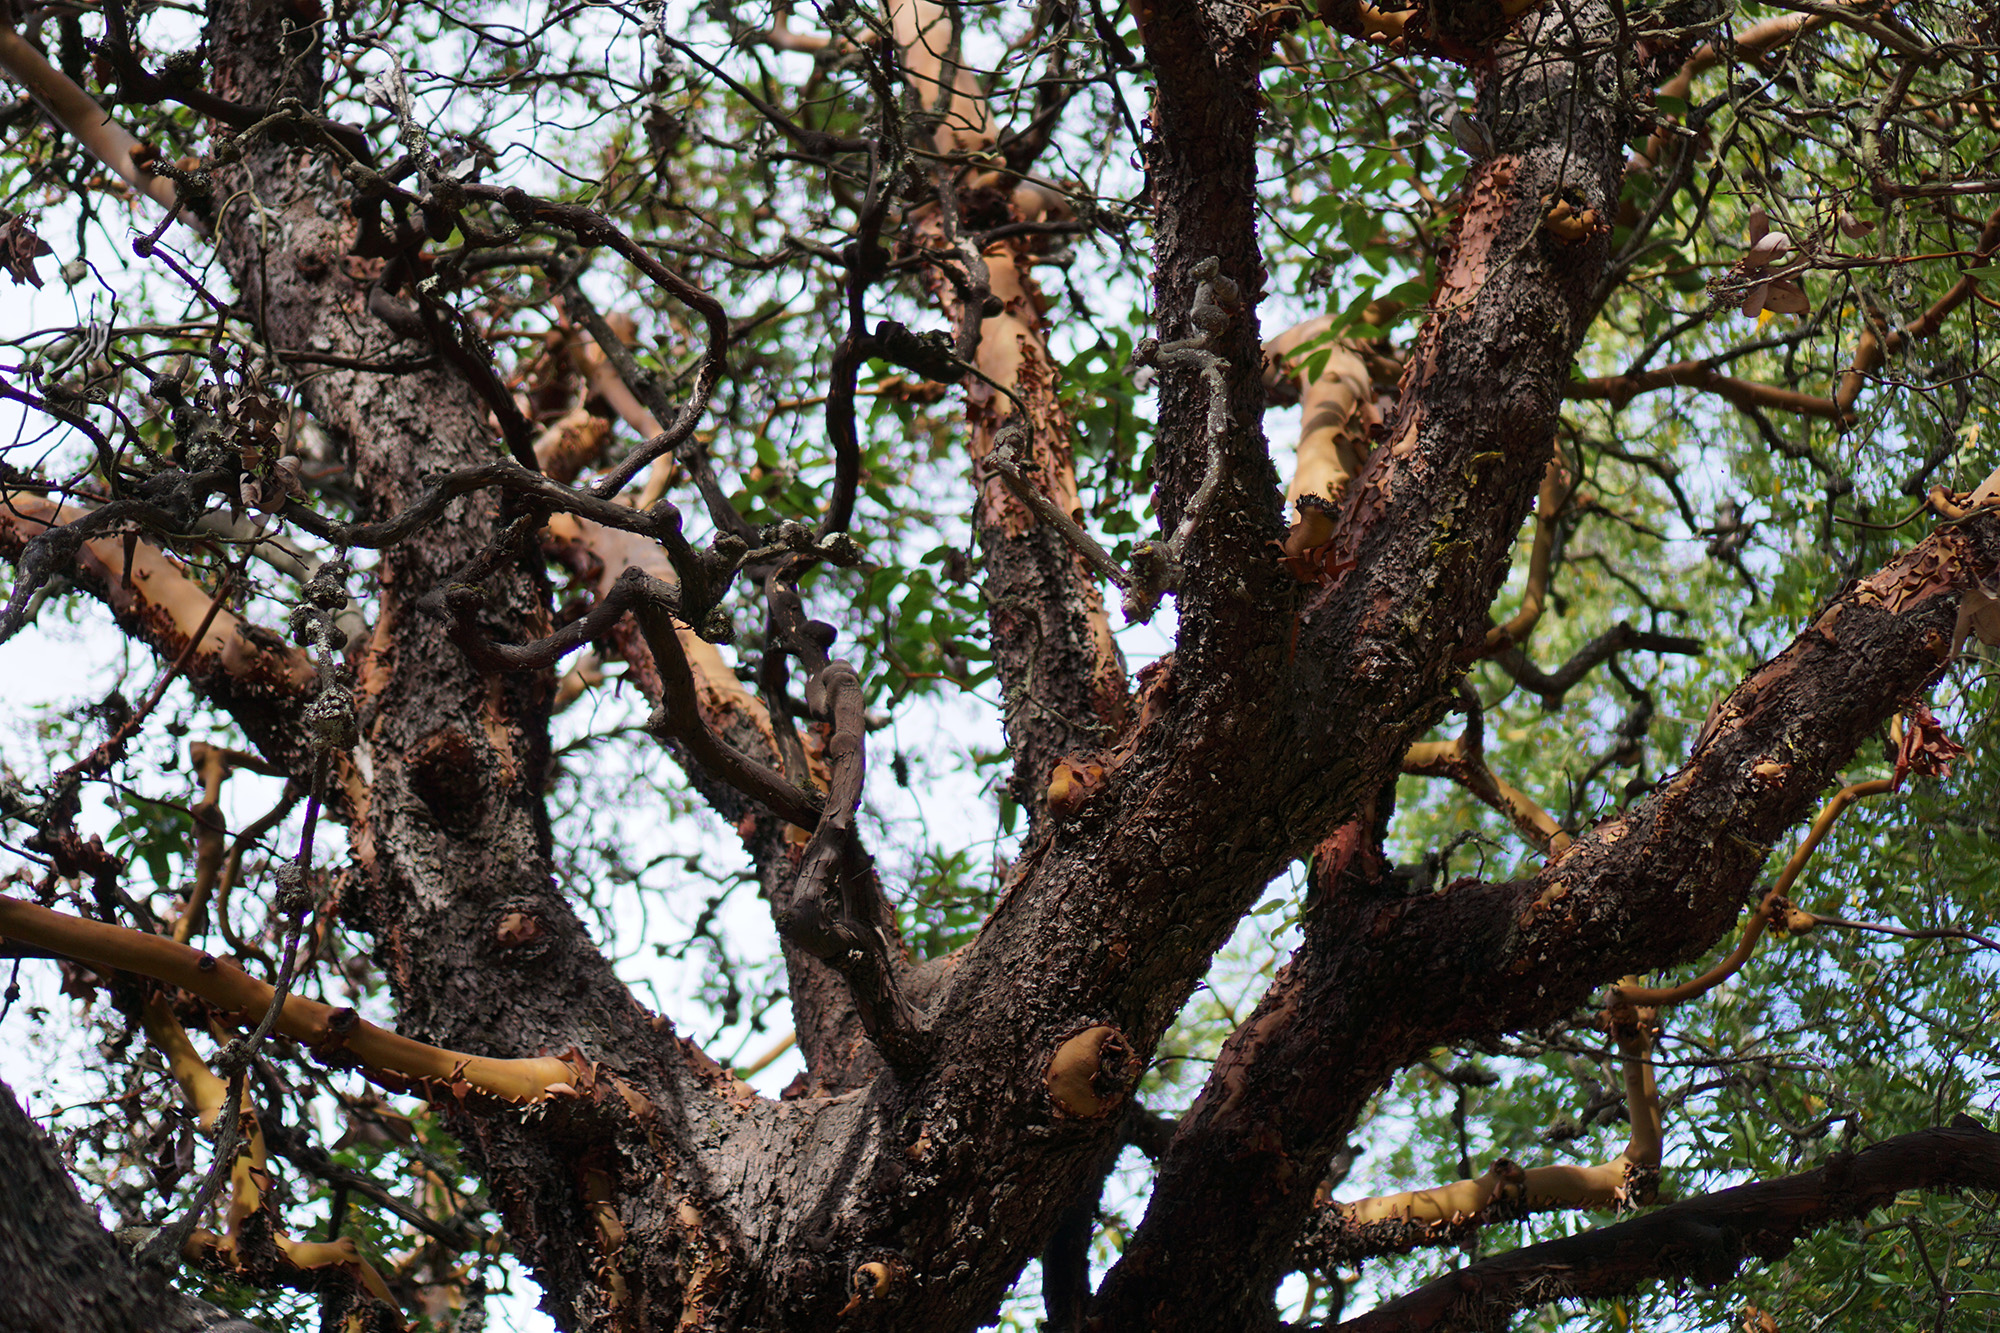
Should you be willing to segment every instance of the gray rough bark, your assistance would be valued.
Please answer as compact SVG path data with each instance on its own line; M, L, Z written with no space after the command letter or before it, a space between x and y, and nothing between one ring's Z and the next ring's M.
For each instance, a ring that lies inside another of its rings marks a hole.
M130 1254L105 1230L64 1169L52 1142L18 1104L11 1089L0 1083L0 1212L0 1333L263 1333L254 1325L173 1289L161 1271L135 1266Z
M905 978L921 1025L893 1066L862 1044L859 1011L835 971L794 958L809 1074L791 1101L759 1100L633 1000L554 882L544 798L550 682L545 672L481 672L459 651L434 603L453 582L478 582L478 629L508 643L547 633L552 611L528 512L477 491L382 556L379 623L351 652L360 701L361 757L337 776L357 879L343 912L368 934L411 1034L481 1055L578 1054L580 1095L530 1106L446 1105L562 1328L823 1329L840 1322L863 1264L890 1276L853 1319L878 1329L969 1330L986 1319L1120 1148L1125 1095L1227 935L1275 875L1338 827L1365 829L1407 746L1449 707L1549 458L1562 389L1607 257L1604 237L1566 242L1541 226L1553 193L1610 213L1630 133L1605 4L1551 5L1527 19L1523 48L1498 55L1500 153L1473 174L1433 315L1414 352L1388 439L1350 490L1334 577L1302 586L1274 562L1280 496L1261 430L1255 177L1259 71L1269 36L1242 7L1165 0L1144 21L1159 92L1147 154L1157 212L1159 333L1190 335L1200 268L1210 259L1242 296L1216 334L1229 418L1214 497L1191 528L1175 655L1145 679L1133 716L1102 750L1103 785L1040 822L980 935L954 957ZM1165 1148L1152 1210L1084 1315L1092 1330L1263 1328L1315 1183L1368 1099L1415 1052L1559 1016L1605 981L1698 955L1728 927L1773 838L1802 815L1861 738L1942 670L1960 593L2000 568L2000 521L1987 514L1952 527L1843 596L1789 649L1743 682L1679 772L1627 815L1590 831L1531 883L1460 882L1426 899L1391 898L1362 873L1318 886L1305 947L1225 1052L1206 1092ZM370 519L401 513L436 472L490 461L500 449L474 365L445 354L444 314L405 303L420 234L357 258L357 210L297 142L254 142L219 187L218 251L268 347L363 362L441 352L432 368L397 374L327 369L304 388L315 417L341 441ZM282 6L223 0L209 16L216 93L252 105L316 99L314 48L286 27ZM1158 439L1158 512L1174 532L1212 469L1205 382L1168 371ZM788 892L784 825L722 789L715 804L747 825L774 905ZM1008 578L1055 580L1063 625L1088 620L1069 555L1040 532ZM36 1273L62 1256L23 1252Z

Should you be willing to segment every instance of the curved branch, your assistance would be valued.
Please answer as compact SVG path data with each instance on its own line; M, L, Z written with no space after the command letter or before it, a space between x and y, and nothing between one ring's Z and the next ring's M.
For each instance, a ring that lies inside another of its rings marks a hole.
M57 125L77 139L90 153L139 192L171 212L177 207L177 190L173 182L140 169L138 159L145 155L145 145L109 116L90 95L54 67L8 23L0 22L0 70L21 84ZM198 234L207 235L208 226L193 214L182 209L178 217Z
M1520 1249L1475 1263L1350 1321L1320 1327L1321 1333L1421 1333L1425 1330L1493 1326L1511 1312L1555 1301L1619 1296L1659 1280L1690 1279L1712 1288L1731 1279L1746 1259L1778 1260L1802 1237L1836 1222L1861 1217L1909 1190L2000 1189L2000 1136L1961 1116L1953 1125L1898 1136L1851 1155L1839 1153L1821 1167L1787 1177L1740 1186L1668 1205L1642 1218Z
M1489 630L1484 650L1486 655L1494 655L1523 644L1538 624L1544 608L1551 571L1556 535L1561 512L1576 488L1559 453L1552 458L1539 490L1529 568L1520 611L1504 624Z
M638 363L614 322L602 314L577 285L582 270L564 265L549 270L564 311L590 333L595 353L586 359L585 371L592 384L644 438L634 457L647 456L671 469L677 449L688 440L659 425L661 415L678 419L656 377ZM703 447L697 443L688 453L686 461L712 521L719 530L753 540L757 531L738 514L717 482ZM666 482L661 477L657 484L650 480L643 494L656 496ZM629 457L620 470L631 464L630 476L636 476L637 467Z
M662 703L649 726L657 734L679 740L705 769L801 828L816 828L827 803L817 792L795 786L769 766L743 753L711 731L701 713L694 676L680 643L672 613L662 609L662 599L657 595L635 601L632 608L662 681ZM620 579L657 582L641 571L629 570Z
M921 1062L929 1052L921 1022L904 989L908 963L897 935L895 911L882 895L872 863L854 836L854 814L862 795L865 772L865 704L858 676L848 662L827 657L833 628L805 618L796 589L786 581L771 584L771 617L780 639L771 647L793 652L811 673L807 687L807 706L832 722L825 750L831 776L822 814L799 859L789 899L777 915L780 933L839 972L848 983L865 1029L887 1058L906 1069Z
M582 205L562 204L537 198L520 189L465 184L465 195L498 203L521 222L554 227L568 232L583 244L608 247L704 320L708 341L690 395L663 433L650 439L592 486L591 495L607 502L649 464L672 451L690 437L705 411L725 368L731 333L727 312L714 297L660 261L611 224L601 213ZM613 355L613 348L604 347L607 356Z
M1560 667L1550 673L1540 669L1519 648L1508 647L1496 657L1500 665L1520 686L1539 696L1546 710L1558 707L1568 692L1592 669L1627 649L1697 656L1705 650L1699 639L1639 630L1628 622L1622 622L1592 639Z
M228 1100L226 1083L196 1053L181 1024L162 997L154 993L144 1000L141 1018L146 1035L165 1062L202 1131L217 1133ZM204 1249L214 1249L227 1260L241 1260L244 1223L264 1209L269 1177L267 1148L257 1111L245 1104L239 1113L246 1130L244 1149L231 1165L229 1201L225 1211L225 1235L219 1239L191 1239L187 1247L191 1257ZM333 1246L301 1242L281 1234L272 1237L279 1256L297 1268L341 1268L373 1298L395 1309L397 1303L375 1268L360 1254L351 1237Z
M1787 412L1849 424L1853 418L1850 410L1835 398L1819 397L1779 386L1723 375L1707 360L1691 360L1630 374L1568 381L1563 388L1566 398L1609 401L1615 408L1622 408L1636 396L1668 387L1691 387L1711 392L1743 410L1767 409Z
M1401 770L1404 774L1445 778L1458 783L1483 803L1508 816L1518 830L1541 851L1558 856L1572 844L1571 836L1535 801L1492 772L1483 754L1483 722L1477 696L1468 686L1462 693L1469 698L1466 726L1458 737L1445 742L1421 742L1410 747L1402 759Z
M1879 335L1872 319L1866 322L1849 370L1842 375L1834 398L1843 411L1850 412L1869 376L1882 367L1888 357L1906 349L1910 343L1932 337L1942 326L1944 319L1978 290L1982 280L1975 272L1965 271L1952 286L1918 318L1899 330L1883 329ZM1986 267L1996 251L2000 251L2000 208L1996 208L1986 219L1974 255L1965 268L1971 270Z
M54 536L88 530L95 511L28 491L0 492L0 554L19 563L18 585L36 583L52 571L30 567L60 551L65 575L105 603L122 629L171 662L192 651L181 673L207 698L230 713L268 758L295 774L311 771L301 718L319 682L309 657L276 634L217 607L216 598L153 542L138 540L129 544L114 531L71 543L67 537L52 546L39 545Z
M293 994L285 999L274 1030L306 1045L322 1058L353 1064L368 1076L398 1091L417 1087L435 1096L481 1092L514 1104L538 1102L557 1095L575 1095L583 1072L566 1060L550 1057L499 1059L462 1054L409 1039L364 1020L351 1009L339 1009ZM235 964L158 936L68 915L0 895L0 936L100 967L131 972L178 986L232 1014L253 1019L268 1009L275 990Z
M442 518L453 500L487 486L505 490L531 502L660 541L683 574L698 565L698 557L681 534L678 510L668 503L643 512L594 493L565 486L512 460L499 459L458 469L432 483L414 502L393 518L371 523L333 522L295 500L287 503L281 517L339 547L385 548L400 542Z
M1729 978L1747 962L1766 925L1775 923L1788 933L1810 928L1816 919L1794 907L1786 896L1815 850L1844 810L1857 798L1893 791L1895 782L1883 779L1848 785L1827 802L1747 924L1736 948L1721 963L1702 976L1677 986L1653 989L1622 985L1613 992L1616 1000L1628 1005L1659 1006L1675 1004L1700 996Z
M1661 1109L1651 1057L1658 1029L1654 1012L1623 1005L1614 995L1604 1017L1615 1036L1621 1056L1624 1100L1631 1128L1625 1150L1608 1162L1586 1167L1563 1165L1524 1168L1505 1158L1496 1158L1483 1176L1430 1189L1369 1198L1352 1203L1328 1202L1307 1224L1296 1251L1298 1264L1325 1272L1371 1256L1404 1252L1426 1245L1461 1244L1486 1224L1554 1210L1624 1210L1651 1203L1657 1190L1662 1146Z

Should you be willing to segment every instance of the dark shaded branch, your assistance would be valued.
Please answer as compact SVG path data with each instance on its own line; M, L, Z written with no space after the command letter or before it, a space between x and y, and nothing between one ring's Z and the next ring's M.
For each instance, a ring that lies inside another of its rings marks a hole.
M646 407L651 416L651 425L637 427L643 432L651 431L637 453L644 454L663 441L676 451L696 483L708 513L718 529L752 541L756 529L737 513L721 488L702 444L687 437L672 444L668 429L652 429L662 420L679 421L656 376L640 365L622 339L575 282L582 269L563 265L549 270L565 312L584 326L620 384Z
M1408 899L1373 888L1371 876L1341 882L1339 848L1322 848L1304 945L1227 1047L1164 1160L1149 1212L1111 1278L1143 1273L1148 1309L1172 1274L1198 1268L1206 1291L1226 1262L1247 1272L1225 1286L1267 1290L1286 1264L1311 1195L1295 1182L1317 1178L1383 1081L1438 1044L1481 1040L1554 1020L1587 1001L1597 985L1697 957L1734 924L1744 897L1784 828L1806 815L1861 742L1943 672L1964 592L2000 569L2000 518L1982 513L1938 532L1838 598L1780 654L1758 667L1719 706L1684 766L1628 812L1587 831L1532 879L1503 885L1462 880L1441 893ZM1107 1283L1097 1307L1123 1294Z
M1122 590L1132 587L1132 578L1090 534L1023 476L1018 467L1014 445L1025 431L1010 432L1012 420L1002 427L989 463L1013 494L1026 505L1044 522L1056 529L1096 572Z
M700 572L700 559L681 533L678 511L669 503L642 511L593 493L568 487L510 460L497 460L456 470L434 482L409 506L393 518L373 523L342 523L329 520L296 501L288 503L281 516L338 547L387 548L438 521L457 497L492 486L556 511L574 514L605 526L639 534L661 542L683 579Z
M1568 381L1564 388L1566 398L1608 401L1616 408L1622 408L1638 395L1667 387L1684 386L1711 392L1743 410L1771 409L1840 422L1851 420L1851 414L1832 397L1821 397L1782 387L1722 375L1709 361L1690 360L1632 374Z
M520 189L464 185L466 196L498 203L520 222L559 228L575 236L582 244L609 247L677 300L696 312L703 319L709 339L688 398L659 436L647 441L592 487L592 495L608 501L652 461L671 452L690 437L705 411L725 368L731 333L727 312L715 298L666 265L611 224L601 213L581 205L561 204L537 198Z
M797 784L808 783L808 765L794 719L789 692L788 654L784 646L785 620L789 618L781 615L781 598L791 591L786 584L788 569L782 564L766 577L764 590L766 609L765 648L758 667L758 686L771 720L782 765L787 779Z
M1176 1119L1151 1110L1141 1105L1135 1100L1128 1106L1124 1128L1124 1141L1139 1149L1147 1157L1156 1160L1165 1153L1175 1131Z
M1713 1288L1731 1279L1747 1259L1780 1259L1803 1237L1838 1221L1861 1217L1907 1190L2000 1189L2000 1137L1962 1116L1950 1126L1901 1135L1853 1154L1838 1154L1819 1168L1774 1180L1745 1185L1669 1205L1642 1218L1527 1247L1475 1263L1352 1320L1320 1328L1325 1333L1419 1333L1426 1330L1489 1328L1512 1312L1557 1300L1584 1300L1623 1295L1660 1280L1691 1280Z
M864 1028L890 1062L907 1067L923 1060L928 1050L921 1024L902 984L909 967L898 936L894 910L883 895L871 861L854 836L854 819L865 777L866 704L857 674L847 661L827 657L834 633L830 625L805 619L796 588L787 582L773 588L771 615L784 649L793 653L812 674L807 684L807 708L832 722L825 751L831 772L824 808L800 859L789 896L778 914L777 929L788 940L825 962L847 980Z
M677 739L706 770L802 828L817 828L827 801L819 793L793 785L767 765L741 752L711 732L700 711L693 673L679 642L672 612L673 589L634 568L621 576L620 582L632 581L648 588L649 596L633 598L632 608L662 681L663 702L648 727L663 739Z
M281 110L235 102L218 96L174 72L160 76L146 69L133 50L129 18L124 5L116 0L104 6L107 40L98 48L118 77L118 102L151 106L170 100L241 133L258 131L276 123L293 122L311 127L337 142L360 162L372 166L375 158L362 129L321 116L296 103Z
M1104 1184L1118 1157L1116 1143L1103 1154L1094 1175L1061 1215L1042 1252L1043 1301L1047 1317L1041 1328L1043 1333L1083 1333L1091 1289L1090 1279L1089 1246L1095 1233Z
M453 619L451 636L478 668L489 671L545 671L568 654L609 635L620 619L641 603L657 600L666 615L679 613L679 589L630 566L584 615L543 638L524 645L495 644L479 629L476 618L486 599L478 588L458 583L447 589L442 600Z
M500 426L502 438L515 462L531 472L540 472L534 449L536 432L522 412L513 392L502 382L490 349L464 313L419 289L419 313L432 344L478 396Z
M300 1169L328 1183L361 1195L438 1241L460 1250L473 1248L481 1243L484 1234L466 1218L455 1216L442 1223L421 1208L401 1199L365 1172L340 1165L303 1130L274 1120L262 1127L267 1144Z
M104 1230L63 1169L52 1142L20 1108L10 1089L0 1084L0 1165L9 1187L0 1193L0 1270L9 1276L0 1286L0 1327L51 1333L261 1333L257 1327L173 1290L158 1270L136 1266L126 1252Z
M1630 649L1697 656L1705 650L1699 639L1638 630L1628 622L1621 623L1591 640L1560 667L1551 672L1542 671L1518 647L1499 654L1496 660L1522 687L1539 696L1547 710L1560 706L1566 694L1591 670L1620 652Z

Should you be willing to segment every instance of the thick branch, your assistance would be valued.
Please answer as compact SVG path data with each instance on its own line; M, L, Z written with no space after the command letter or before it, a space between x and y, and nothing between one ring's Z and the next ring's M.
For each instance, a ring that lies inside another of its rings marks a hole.
M11 1275L0 1287L0 1327L50 1333L262 1333L257 1327L172 1290L156 1268L139 1268L99 1223L93 1210L80 1198L47 1135L21 1110L10 1089L0 1084L0 1168L9 1184L0 1194L0 1271Z
M1634 1010L1614 996L1605 1017L1620 1049L1625 1106L1631 1128L1626 1147L1615 1159L1593 1166L1560 1165L1523 1168L1507 1158L1496 1158L1483 1176L1433 1188L1363 1199L1352 1203L1331 1202L1316 1209L1296 1249L1299 1264L1326 1273L1370 1256L1404 1252L1421 1246L1464 1243L1487 1223L1555 1210L1625 1210L1651 1203L1657 1190L1662 1144L1661 1109L1652 1061L1657 1026L1652 1010Z
M309 657L274 633L215 607L215 597L154 543L140 539L129 546L116 534L80 541L62 562L61 574L105 603L121 628L170 662L179 659L200 629L182 673L207 698L231 714L269 759L296 774L310 769L301 715L318 686ZM94 511L29 492L0 492L0 554L21 562L20 578L25 584L53 571L27 568L33 542L89 516Z
M76 138L89 152L141 194L147 195L166 210L176 207L176 186L169 180L142 170L138 160L145 155L145 146L104 111L91 96L55 68L9 24L0 21L0 69L23 86L56 124ZM182 213L182 220L199 233L206 234L207 226L192 214Z
M1329 893L1309 914L1308 942L1235 1038L1165 1159L1148 1216L1113 1275L1143 1275L1149 1305L1185 1266L1213 1285L1227 1265L1263 1264L1247 1286L1280 1272L1311 1194L1296 1183L1317 1179L1381 1082L1428 1049L1551 1021L1584 1001L1593 987L1622 975L1649 972L1702 952L1729 927L1775 836L1808 810L1860 741L1936 679L1949 656L1960 600L2000 568L2000 518L1983 513L1939 532L1836 600L1782 653L1756 670L1720 705L1685 766L1624 816L1596 826L1529 882L1503 885L1462 881L1441 894L1403 899L1353 889Z
M398 1090L417 1086L436 1095L477 1091L514 1103L533 1102L573 1089L580 1072L572 1063L552 1057L498 1059L460 1054L406 1038L361 1019L352 1009L338 1009L294 994L286 998L275 1029L336 1063L344 1052L361 1071ZM107 969L123 970L181 987L226 1011L254 1021L270 1006L274 988L250 976L234 963L151 934L70 916L12 898L0 897L0 936Z
M1799 1239L1838 1221L1861 1217L1906 1191L2000 1190L2000 1137L1962 1116L1954 1125L1899 1136L1850 1155L1840 1153L1819 1168L1775 1180L1744 1185L1666 1206L1642 1218L1517 1250L1473 1264L1337 1327L1340 1333L1411 1333L1491 1327L1511 1312L1559 1300L1587 1300L1623 1295L1660 1280L1690 1279L1712 1288L1730 1280L1747 1259L1775 1260L1784 1256Z
M385 548L372 570L379 608L373 634L351 651L360 740L352 789L363 803L350 824L353 869L343 893L342 916L372 937L372 954L392 987L399 1027L443 1049L580 1052L582 1065L617 1067L631 1106L684 1107L732 1085L632 995L591 937L560 881L550 842L550 673L473 671L451 638L452 617L427 614L425 599L459 581L470 557L485 570L480 628L493 641L529 644L551 632L550 590L531 536L542 515L567 504L530 468L507 461L497 469L522 485L495 505L466 495ZM372 267L341 260L365 242L362 214L342 197L362 170L301 171L298 148L261 135L217 176L217 195L257 201L219 216L217 250L264 345L341 358L299 385L306 408L344 447L362 524L387 523L425 503L434 480L484 468L497 454L488 404L452 369L432 366L397 375L371 373L385 335L370 291ZM446 1099L442 1111L476 1163L502 1185L493 1192L519 1254L541 1277L554 1318L568 1326L603 1299L614 1274L597 1262L599 1232L577 1170L576 1144L552 1131L569 1115L472 1115ZM216 95L251 106L291 97L316 105L327 64L319 27L257 0L213 0L203 39ZM665 1153L659 1169L622 1180L635 1211L672 1218L685 1201L695 1154ZM605 509L578 516L627 529L650 515ZM675 1142L680 1129L662 1114L653 1133ZM494 202L535 212L536 200L507 197ZM731 1269L725 1246L712 1253L718 1275ZM380 199L394 183L383 177L365 184ZM544 221L562 228L572 217L558 210Z

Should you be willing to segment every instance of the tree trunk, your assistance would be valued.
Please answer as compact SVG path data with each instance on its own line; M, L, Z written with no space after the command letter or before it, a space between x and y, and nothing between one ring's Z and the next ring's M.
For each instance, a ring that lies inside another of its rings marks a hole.
M10 1089L0 1083L0 1176L7 1184L0 1191L0 1328L28 1333L263 1333L257 1327L172 1289L161 1271L136 1267L129 1253L107 1233L80 1196L47 1136L22 1110Z

